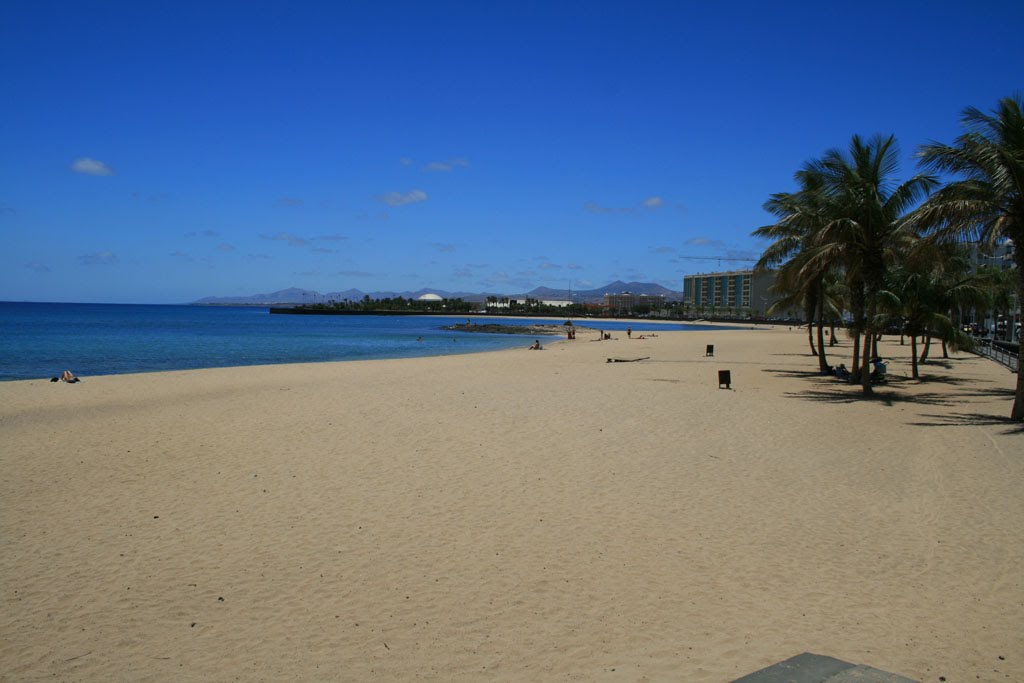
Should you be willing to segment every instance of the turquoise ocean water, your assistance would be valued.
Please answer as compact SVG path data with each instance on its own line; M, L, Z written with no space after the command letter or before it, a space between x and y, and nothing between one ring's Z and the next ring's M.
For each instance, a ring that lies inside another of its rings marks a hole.
M81 376L284 363L377 359L468 353L529 345L530 340L520 335L501 335L444 331L440 327L465 321L467 317L270 315L267 308L0 302L0 380L52 378L66 368ZM691 325L658 325L636 321L629 323L634 330L701 329ZM558 319L528 320L479 317L474 321L516 324L565 322ZM608 330L624 330L628 324L603 321L576 322Z

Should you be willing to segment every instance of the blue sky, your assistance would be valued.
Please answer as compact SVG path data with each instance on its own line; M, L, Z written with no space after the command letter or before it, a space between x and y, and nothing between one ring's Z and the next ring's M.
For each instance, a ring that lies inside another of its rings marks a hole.
M0 35L0 300L173 303L299 287L322 291L441 289L515 294L540 286L586 289L618 279L657 282L678 290L683 275L745 265L701 258L756 258L762 246L749 233L770 220L761 205L771 193L793 189L792 174L806 160L847 144L852 134L895 133L905 157L904 179L915 172L910 155L925 140L951 141L959 132L959 113L969 105L991 110L1000 98L1024 89L1024 3L1016 2L568 2L41 2L7 3Z

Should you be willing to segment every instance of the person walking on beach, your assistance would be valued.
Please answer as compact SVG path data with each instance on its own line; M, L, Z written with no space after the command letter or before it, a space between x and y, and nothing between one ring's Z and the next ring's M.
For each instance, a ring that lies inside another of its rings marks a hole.
M631 327L627 327L627 338L631 339L631 331L632 333Z

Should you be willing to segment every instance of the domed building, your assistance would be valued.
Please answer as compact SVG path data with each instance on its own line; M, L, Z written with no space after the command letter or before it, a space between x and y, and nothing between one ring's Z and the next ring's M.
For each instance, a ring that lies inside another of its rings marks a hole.
M418 301L442 301L443 299L442 297L436 294L432 293L426 293L417 298Z

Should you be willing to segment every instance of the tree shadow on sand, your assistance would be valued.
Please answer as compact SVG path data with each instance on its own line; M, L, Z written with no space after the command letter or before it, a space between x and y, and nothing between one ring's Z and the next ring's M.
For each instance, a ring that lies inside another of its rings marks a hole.
M915 426L936 427L965 426L988 426L999 425L1007 427L999 432L1005 435L1024 434L1024 425L1008 418L994 415L977 413L959 413L946 415L927 414L922 416L930 420L908 423Z
M1002 399L1013 400L1014 390L987 386L978 388L979 383L992 384L988 381L944 376L929 377L927 381L919 381L906 377L889 375L885 383L873 385L873 393L869 396L864 396L859 384L851 384L828 375L806 370L800 371L775 368L763 370L778 377L803 380L808 387L801 391L785 392L785 396L804 400L829 403L844 404L868 401L890 406L902 404L940 405L945 406L956 405L968 399ZM918 391L914 393L905 393L898 390L902 387L925 387L929 384L942 385L935 391Z
M959 402L954 394L933 392L910 395L897 393L890 390L875 388L873 393L868 396L863 395L859 387L854 384L837 390L808 390L797 392L786 392L784 396L798 399L819 402L842 404L865 402L879 403L889 407L898 404L955 405Z

